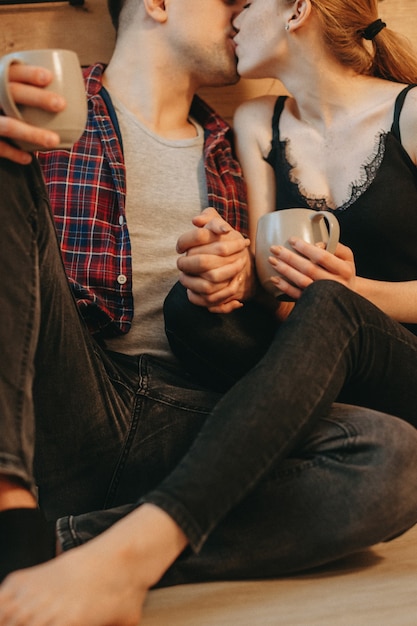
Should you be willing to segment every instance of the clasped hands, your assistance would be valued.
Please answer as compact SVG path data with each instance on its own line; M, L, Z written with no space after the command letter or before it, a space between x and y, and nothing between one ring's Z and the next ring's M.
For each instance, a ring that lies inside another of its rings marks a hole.
M249 248L250 242L228 224L214 208L207 208L192 220L195 228L185 233L178 239L177 250L180 255L177 264L180 271L179 280L187 290L189 300L196 305L205 307L212 312L219 313L227 313L243 306L243 301L253 296L255 292L255 278L253 258Z

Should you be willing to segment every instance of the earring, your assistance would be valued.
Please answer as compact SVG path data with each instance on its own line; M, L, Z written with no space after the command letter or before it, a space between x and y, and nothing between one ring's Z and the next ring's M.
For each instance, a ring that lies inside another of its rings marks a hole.
M285 31L289 32L288 31L290 30L290 26L288 22L285 26Z

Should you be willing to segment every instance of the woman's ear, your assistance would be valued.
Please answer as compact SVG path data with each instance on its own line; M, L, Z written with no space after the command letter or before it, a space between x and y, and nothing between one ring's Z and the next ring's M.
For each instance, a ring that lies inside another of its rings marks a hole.
M144 6L147 13L151 18L160 23L164 23L167 18L166 5L165 0L143 0Z
M298 29L305 21L309 16L311 12L312 7L311 0L296 0L291 8L291 12L290 16L287 20L288 30L292 31Z

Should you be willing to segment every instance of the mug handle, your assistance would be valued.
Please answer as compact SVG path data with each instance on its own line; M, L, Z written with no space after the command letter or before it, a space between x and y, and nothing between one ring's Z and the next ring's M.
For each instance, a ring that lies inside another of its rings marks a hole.
M18 59L12 57L4 61L0 58L0 105L6 115L20 120L24 120L11 95L9 87L9 81L8 79L10 66L15 63L23 63Z
M314 222L318 222L323 219L326 221L329 234L328 240L326 244L326 250L331 253L335 252L340 236L340 226L338 221L336 217L329 211L318 211L310 218Z

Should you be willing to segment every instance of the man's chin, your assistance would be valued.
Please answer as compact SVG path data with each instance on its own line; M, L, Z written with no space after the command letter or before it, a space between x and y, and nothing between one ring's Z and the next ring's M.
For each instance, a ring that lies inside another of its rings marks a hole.
M237 71L232 74L227 74L229 75L224 76L224 79L219 79L218 83L213 84L212 82L211 86L216 87L222 87L231 86L237 84L240 80L240 76L237 72Z

